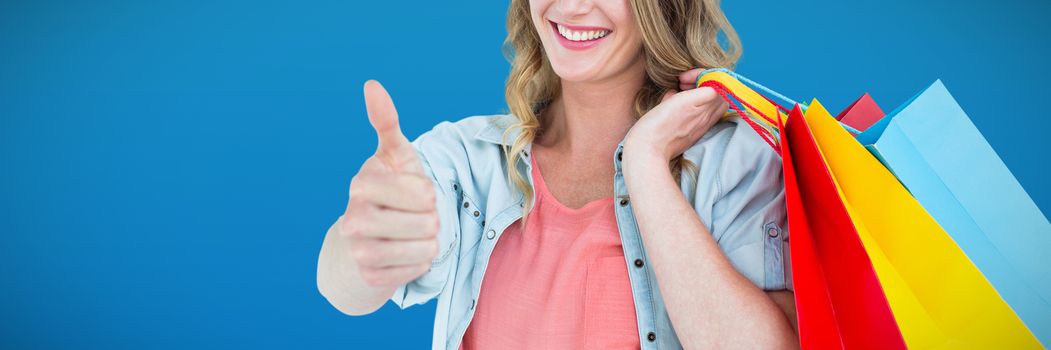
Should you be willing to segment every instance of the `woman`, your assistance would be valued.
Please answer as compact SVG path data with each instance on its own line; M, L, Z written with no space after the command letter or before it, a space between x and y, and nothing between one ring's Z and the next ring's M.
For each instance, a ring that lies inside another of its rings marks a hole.
M473 117L442 123L410 143L400 132L393 103L378 82L364 85L368 115L380 139L378 150L352 180L347 210L327 233L319 259L318 289L337 309L352 315L369 314L390 299L402 308L438 298L433 349L514 348L790 348L796 345L792 293L786 290L786 268L781 250L787 239L779 158L741 119L723 119L727 106L711 88L692 88L701 68L733 66L739 54L737 37L714 0L511 0L507 41L513 57L506 95L511 114ZM728 40L727 49L718 43L720 31Z

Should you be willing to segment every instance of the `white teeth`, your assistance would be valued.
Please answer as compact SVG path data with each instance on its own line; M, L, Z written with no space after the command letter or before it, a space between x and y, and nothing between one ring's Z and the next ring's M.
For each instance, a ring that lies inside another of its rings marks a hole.
M559 33L565 38L572 41L583 41L594 40L605 36L610 33L608 30L586 31L574 31L560 24L557 24L557 28Z

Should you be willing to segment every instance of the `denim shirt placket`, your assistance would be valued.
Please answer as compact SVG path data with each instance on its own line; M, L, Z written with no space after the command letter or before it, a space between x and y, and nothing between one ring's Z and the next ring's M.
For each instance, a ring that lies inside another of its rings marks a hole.
M649 269L645 268L648 261L642 242L640 233L632 211L629 197L621 166L623 151L623 141L618 146L614 159L615 171L615 195L617 199L615 212L618 229L620 235L629 277L631 283L641 347L643 349L659 349L656 325L657 318L653 292L656 283L650 279ZM637 259L643 263L637 265L633 263Z
M490 242L481 245L481 249L485 249L484 254L485 258L475 261L474 271L479 271L475 274L471 285L472 301L469 316L457 326L456 337L450 339L447 349L453 350L459 347L468 326L473 319L485 274L491 254L503 233L509 226L522 217L523 198L501 210L494 219L483 228L483 242ZM522 152L522 157L519 164L524 164L526 176L531 185L533 184L532 169L532 163L527 160L531 151L531 145L527 144ZM533 203L536 203L536 194L533 190Z

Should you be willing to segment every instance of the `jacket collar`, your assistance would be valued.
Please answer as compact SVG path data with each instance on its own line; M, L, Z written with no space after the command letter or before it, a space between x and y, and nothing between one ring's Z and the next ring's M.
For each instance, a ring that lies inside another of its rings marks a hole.
M508 113L503 115L498 115L488 120L488 123L475 134L475 138L483 141L506 146L510 146L520 133L520 129L513 129L508 135L506 139L503 136L504 132L518 120L512 115Z

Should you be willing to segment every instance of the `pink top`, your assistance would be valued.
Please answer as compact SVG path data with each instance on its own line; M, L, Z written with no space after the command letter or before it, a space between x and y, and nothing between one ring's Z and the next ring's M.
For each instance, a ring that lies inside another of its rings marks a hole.
M493 250L483 281L474 316L463 338L460 349L578 349L585 348L608 349L639 349L640 342L630 281L615 218L613 196L593 201L578 209L569 208L557 201L550 193L541 175L534 152L532 159L537 204L527 217L527 227L523 232L517 221L507 228Z

